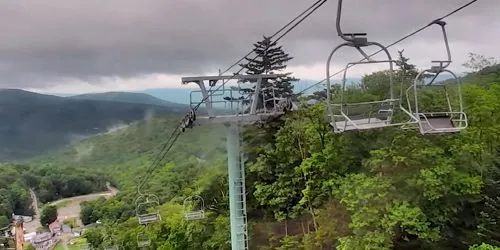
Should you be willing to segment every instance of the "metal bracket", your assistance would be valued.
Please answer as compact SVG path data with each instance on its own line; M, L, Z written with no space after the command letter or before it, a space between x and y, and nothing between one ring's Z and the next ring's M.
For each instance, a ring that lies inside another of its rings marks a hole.
M263 74L257 75L241 75L238 74L234 75L204 76L186 77L182 77L182 84L187 84L192 82L196 83L199 87L203 98L202 103L204 103L206 107L209 118L215 118L216 116L214 110L212 97L215 95L214 92L217 91L224 93L225 92L240 92L241 88L234 88L223 86L215 89L217 90L212 90L213 87L217 86L216 83L226 80L254 80L256 81L254 90L249 99L250 103L250 107L249 111L246 115L256 115L259 113L257 109L260 95L261 95L261 87L263 79L275 79L286 75L281 74L271 74L267 75ZM224 102L241 102L244 100L236 99L234 100L227 100ZM210 89L209 90L205 84L205 81L209 81L209 85ZM191 102L191 106L195 103Z

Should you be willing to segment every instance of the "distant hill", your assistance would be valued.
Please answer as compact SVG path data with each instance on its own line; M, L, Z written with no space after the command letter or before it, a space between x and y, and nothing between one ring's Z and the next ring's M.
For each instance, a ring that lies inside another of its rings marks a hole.
M144 163L152 160L157 154L178 123L178 118L173 116L165 116L163 117L155 117L147 121L141 121L121 130L86 138L72 144L28 160L25 162L55 164L75 166L82 166L89 168L108 169L113 166L117 167L124 175L127 168L135 172L142 174L143 169L139 169L139 166L146 167ZM210 161L217 158L225 159L225 125L208 123L185 131L177 140L167 157L166 161L173 161L181 163L196 161Z
M174 107L186 108L188 106L185 104L181 104L164 100L145 93L120 92L106 92L102 93L94 93L78 95L67 97L71 99L88 100L115 101L119 102L132 103L139 103L146 104L163 106Z
M77 97L61 97L41 94L15 89L0 89L0 161L16 160L34 156L88 136L107 132L121 126L127 125L153 115L176 114L182 114L186 112L186 108L182 108L181 104L174 104L148 96L122 93L109 100L99 100L99 98L111 98L104 95L92 96L95 94ZM140 103L141 98L147 103ZM130 101L120 101L126 98Z

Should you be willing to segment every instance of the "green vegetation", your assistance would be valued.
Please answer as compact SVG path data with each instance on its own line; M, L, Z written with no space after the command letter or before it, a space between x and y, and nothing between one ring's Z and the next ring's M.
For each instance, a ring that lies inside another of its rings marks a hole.
M491 245L485 243L481 243L483 244L471 246L469 249L470 250L500 250L500 247L491 246Z
M57 207L55 206L49 205L47 206L46 206L42 209L40 217L40 221L41 225L46 227L53 222L57 220L58 213L57 211Z
M470 125L464 132L455 135L423 136L414 131L391 128L357 133L334 134L325 122L323 104L303 108L264 128L249 127L245 129L245 150L247 154L247 198L250 220L250 244L257 249L409 249L467 249L473 246L477 249L483 242L492 245L499 245L498 226L496 222L500 219L498 183L500 179L497 165L500 128L496 123L499 119L500 77L492 79L492 71L500 72L500 66L496 65L464 77L464 97ZM114 138L107 136L88 141L102 146L113 143L133 142L108 151L117 155L106 160L124 158L106 168L114 173L123 192L115 199L88 202L83 205L82 216L87 224L100 220L102 224L86 232L85 236L93 246L120 244L127 249L134 249L138 237L146 237L152 240L152 247L158 249L229 249L229 229L226 169L222 131L215 127L199 127L187 132L162 166L152 177L145 192L159 195L162 205L151 209L160 211L162 221L149 227L139 226L134 215L135 183L154 154L142 154L141 163L129 168L126 162L133 160L131 147L140 141L146 152L155 152L156 147L146 143L148 135L138 133L146 128L146 124L130 128ZM189 223L183 219L182 199L193 194L203 196L206 206L206 219ZM364 77L356 90L360 100L382 94L383 90L373 84L387 75L381 71ZM194 155L217 148L206 162L195 161ZM210 141L210 146L203 147L199 145L202 140ZM163 139L168 130L157 135ZM220 140L205 139L212 135ZM92 162L99 160L91 157L86 160Z
M325 106L320 104L292 112L261 128L246 126L244 132L250 241L252 249L496 249L500 244L500 187L500 125L500 65L490 65L478 59L470 64L474 70L463 78L463 93L465 109L469 117L469 127L461 133L436 136L422 136L417 131L388 128L370 131L334 134L324 118ZM137 240L144 238L151 240L151 249L230 249L227 182L224 125L204 125L187 131L181 136L164 161L152 174L141 193L158 195L161 205L149 209L160 213L163 221L147 226L139 225L135 216L135 200L138 196L136 185L146 174L149 167L180 118L171 116L148 120L114 133L89 138L31 162L45 171L59 169L64 173L84 171L100 181L109 180L121 190L117 196L108 200L100 199L82 204L81 217L85 225L101 221L83 235L94 248L120 244L125 249L137 249ZM379 84L388 78L388 72L383 71L364 76L360 83L350 88L350 99L358 101L371 100L386 95L387 89ZM190 195L200 195L205 200L205 219L197 221L185 221L183 200ZM14 185L18 179L23 180L24 172L35 171L21 166L5 169L12 172L5 181L9 185ZM436 100L437 92L426 91L421 99L425 108L438 107L443 104ZM415 75L415 68L408 64L405 68L409 76ZM51 176L42 171L36 173L35 178ZM19 209L29 202L19 199ZM18 182L19 190L26 186L26 182ZM83 177L81 187L87 187ZM404 83L409 84L410 76Z
M69 226L71 227L69 228L76 228L78 225L76 218L72 218L70 219L65 219L63 222L63 224L65 224Z
M82 246L87 243L87 241L83 238L77 238L72 241L75 243L71 244L68 244L67 247L68 250L78 250L87 249L83 247ZM67 249L63 247L63 242L60 241L54 248L54 250L62 250Z
M13 213L19 215L25 215L29 216L33 214L33 212L30 207L31 203L30 195L27 187L25 184L23 176L27 169L25 166L15 165L0 165L0 228L4 227L9 223Z
M0 229L9 223L13 213L17 215L32 216L34 212L31 207L32 200L29 191L30 187L37 195L39 202L44 203L50 202L62 198L92 193L98 191L102 191L106 189L106 182L111 178L100 170L95 169L89 170L78 167L66 167L60 164L56 166L55 165L0 164Z
M264 96L259 96L258 108L262 108L264 99L267 100L271 100L276 97L288 97L293 95L293 82L300 80L290 76L292 72L285 73L283 72L287 67L286 63L292 59L275 41L271 41L270 37L266 37L254 44L254 50L256 54L256 58L251 58L247 57L245 58L247 62L240 64L248 75L271 74L285 74L275 79L262 79L261 88L274 88L274 92L267 91ZM251 82L256 83L256 79L249 79L245 80L240 80L240 82ZM274 103L266 103L266 107L272 107ZM253 93L254 89L247 91Z
M186 111L178 105L171 106L167 104L162 106L140 103L98 100L74 99L40 94L14 89L2 89L0 93L0 147L0 161L14 161L33 157L86 137L101 133L105 133L116 127L142 120L153 114L171 114Z

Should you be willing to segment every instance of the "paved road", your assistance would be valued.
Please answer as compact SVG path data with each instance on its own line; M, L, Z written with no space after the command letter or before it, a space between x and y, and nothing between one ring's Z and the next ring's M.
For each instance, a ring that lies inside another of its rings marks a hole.
M33 216L33 220L30 222L25 222L23 226L26 231L26 233L35 232L37 228L41 227L41 225L39 219L40 213L38 205L38 201L35 192L30 188L29 190L32 201L32 208L34 209L35 215Z
M35 211L35 215L38 216L40 214L39 210L38 201L35 193L33 189L30 188L29 190L32 201L32 207Z
M60 222L67 218L77 218L79 221L80 211L80 203L84 201L89 201L97 199L101 197L105 197L106 198L114 196L119 192L119 190L111 186L109 182L106 185L109 191L97 193L67 198L61 199L50 203L50 205L56 205L60 203L67 203L62 207L58 209L58 218ZM24 223L24 227L26 231L26 233L35 232L37 228L41 227L39 220L40 210L39 212L38 201L35 192L31 189L29 189L32 200L32 205L35 211L35 216L33 217L33 221Z

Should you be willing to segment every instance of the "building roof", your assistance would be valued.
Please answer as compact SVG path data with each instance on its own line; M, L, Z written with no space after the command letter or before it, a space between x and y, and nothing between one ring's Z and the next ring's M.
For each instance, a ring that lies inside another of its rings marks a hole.
M52 237L52 233L44 232L46 233L37 234L37 235L33 237L33 241L34 243L38 243L46 241L51 239Z
M57 221L52 222L54 223L49 224L49 226L48 226L50 231L52 231L56 229L61 229L61 224Z

